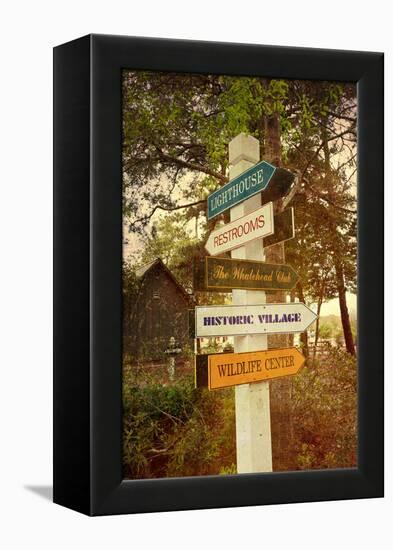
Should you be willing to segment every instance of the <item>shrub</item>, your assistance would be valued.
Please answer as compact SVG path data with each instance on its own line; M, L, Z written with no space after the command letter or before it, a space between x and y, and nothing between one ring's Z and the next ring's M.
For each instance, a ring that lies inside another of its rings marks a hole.
M321 468L352 467L356 465L357 445L357 374L356 359L342 349L329 346L327 354L320 358L312 369L306 367L293 379L294 385L292 409L295 444L297 448L297 464L300 469Z
M136 387L124 381L123 390L123 427L124 431L123 442L123 457L125 477L133 479L140 478L201 475L208 474L218 474L221 467L230 466L235 460L235 428L233 391L210 392L206 389L195 389L193 376L189 375L176 381L176 385L167 385L151 384Z

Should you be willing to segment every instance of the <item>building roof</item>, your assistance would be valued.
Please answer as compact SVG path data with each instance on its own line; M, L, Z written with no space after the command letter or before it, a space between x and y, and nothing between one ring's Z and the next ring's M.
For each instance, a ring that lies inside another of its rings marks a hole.
M167 267L160 258L156 258L155 260L143 266L136 270L136 276L141 279L151 270L158 265L163 271L165 271L169 277L179 289L188 300L192 299L192 295L187 292L182 285L176 278L173 274Z
M145 274L146 272L150 270L151 267L157 263L161 262L162 263L163 263L160 258L158 258L153 261L143 266L136 270L136 275L138 278L142 278Z

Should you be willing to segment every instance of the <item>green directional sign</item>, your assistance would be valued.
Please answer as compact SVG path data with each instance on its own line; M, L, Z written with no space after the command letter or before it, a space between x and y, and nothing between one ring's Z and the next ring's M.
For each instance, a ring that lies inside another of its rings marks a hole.
M244 172L210 195L207 200L208 208L207 213L208 220L212 218L250 197L266 189L276 169L274 166L264 161L262 161Z
M206 291L229 292L233 289L262 290L270 291L283 290L292 290L300 278L290 265L272 264L257 261L210 257L206 256L202 261L194 260L194 291Z

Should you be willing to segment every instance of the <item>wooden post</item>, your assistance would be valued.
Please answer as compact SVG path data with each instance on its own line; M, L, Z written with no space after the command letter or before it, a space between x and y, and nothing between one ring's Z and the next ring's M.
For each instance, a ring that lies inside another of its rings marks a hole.
M269 381L235 386L236 414L237 473L268 472L272 471L272 456L269 391ZM230 179L232 179L259 161L260 157L259 141L253 137L240 133L229 144ZM267 335L234 336L234 351L239 352L263 350L267 349ZM258 239L230 252L232 258L264 261L263 240ZM233 304L240 305L262 304L266 302L266 296L264 291L249 291L237 289L232 290ZM257 194L230 209L230 217L232 221L258 208L261 204L261 195Z

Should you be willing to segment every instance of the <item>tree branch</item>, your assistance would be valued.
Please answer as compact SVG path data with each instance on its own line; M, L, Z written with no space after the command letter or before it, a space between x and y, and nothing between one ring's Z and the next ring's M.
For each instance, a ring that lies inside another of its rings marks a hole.
M158 209L170 212L185 208L191 207L194 206L201 204L206 203L206 199L202 199L191 203L170 207L166 207L161 205L157 205L153 208L149 214L143 217L139 218L131 223L131 227L138 223L144 222L150 219Z
M160 159L170 163L174 163L183 168L187 168L191 170L201 172L211 176L217 179L222 183L226 183L229 179L218 172L212 170L204 166L175 157L170 156L157 147L156 148Z
M348 117L350 116L340 115L339 114L329 111L328 110L327 114L334 117L335 118L346 120L351 122L354 123L356 122L356 118Z
M314 153L314 154L308 161L306 165L301 174L301 178L299 179L303 180L306 173L306 172L313 161L315 160L322 149L324 147L325 141L322 141L322 142L318 147ZM335 135L327 139L326 142L329 142L335 139L338 139L349 133L354 133L350 130L345 130L339 134L335 134Z
M317 190L308 182L304 180L311 192L318 196L321 200L325 201L335 208L344 212L351 214L357 214L357 211L355 210L348 209L339 205L338 205L333 201Z

